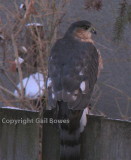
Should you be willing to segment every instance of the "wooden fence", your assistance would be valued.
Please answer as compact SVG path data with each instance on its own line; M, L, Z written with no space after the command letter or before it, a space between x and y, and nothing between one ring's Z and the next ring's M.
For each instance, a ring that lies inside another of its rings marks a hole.
M38 124L32 122L38 117L38 113L36 113L25 111L19 110L1 109L0 107L0 160L37 160L38 154L38 142L39 138L38 131L39 131ZM12 119L13 120L16 120L17 124L13 123ZM26 125L25 123L28 121L28 122Z
M82 160L131 160L131 122L116 120L114 120L98 116L88 116L88 124L82 136L82 141L81 154ZM43 136L43 160L59 160L59 145L60 147L59 133L57 129L55 128L50 124L46 124L44 125ZM49 117L49 114L45 116Z
M96 116L88 116L88 124L82 136L82 144L81 153L82 160L131 160L131 122L110 119L102 117ZM35 122L38 117L38 113L31 112L27 111L18 110L2 109L0 107L0 160L38 160L39 130L38 123ZM58 130L45 120L43 124L43 156L42 160L59 160L59 145L60 143ZM12 121L5 121L8 120L22 120L16 124L9 124L9 122L12 123ZM51 114L47 113L44 116L44 118L49 118ZM24 124L24 120L26 120L27 124Z

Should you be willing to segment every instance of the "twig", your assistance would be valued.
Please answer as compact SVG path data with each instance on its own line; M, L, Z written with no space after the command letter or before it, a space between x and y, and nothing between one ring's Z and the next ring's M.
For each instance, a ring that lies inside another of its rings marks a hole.
M106 47L106 46L99 43L95 41L95 43L104 48L109 50L113 51L113 49Z
M21 90L20 91L22 99L24 96L24 91L23 83L22 79L23 81L23 76L20 64L18 60L19 57L18 52L18 51L15 41L13 33L11 36L14 49L15 56L17 61L18 71L20 83Z
M5 70L4 70L3 74L4 74L14 87L17 91L20 95L19 91L20 92L18 88L14 82L9 76Z
M0 84L0 89L13 96L14 97L16 97L11 91L4 87L3 88Z
M115 87L108 84L103 83L99 83L102 84L114 90L115 90L120 93L124 95L129 98L129 96L121 90Z

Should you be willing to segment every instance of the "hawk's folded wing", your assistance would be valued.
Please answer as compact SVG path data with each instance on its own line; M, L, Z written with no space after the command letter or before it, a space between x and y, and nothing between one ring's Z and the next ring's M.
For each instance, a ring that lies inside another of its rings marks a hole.
M58 40L52 49L51 52L49 59L48 78L47 83L48 91L48 95L49 107L52 108L56 107L56 102L61 100L68 103L68 107L72 109L84 109L89 103L90 97L96 81L97 80L98 68L98 53L95 47L92 43L84 43L76 40L76 41L72 43L72 41L68 39L68 40L64 38L59 40Z

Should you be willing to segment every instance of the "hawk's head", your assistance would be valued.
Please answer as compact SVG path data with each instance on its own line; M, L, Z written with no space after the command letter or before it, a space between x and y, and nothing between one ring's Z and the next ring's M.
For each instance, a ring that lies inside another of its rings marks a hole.
M65 35L72 36L79 39L84 41L84 40L88 41L86 40L91 39L92 33L95 34L96 34L96 30L95 29L90 22L89 22L85 20L81 21L78 21L74 23L73 22L67 31Z

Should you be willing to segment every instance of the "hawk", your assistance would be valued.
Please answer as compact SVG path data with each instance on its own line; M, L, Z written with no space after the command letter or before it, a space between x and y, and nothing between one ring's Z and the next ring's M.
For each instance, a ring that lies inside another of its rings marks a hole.
M58 120L64 120L59 123L60 133L61 145L60 152L61 150L60 156L60 160L80 160L80 137L81 133L86 125L86 118L87 108L89 105L94 86L96 82L99 72L99 68L102 68L98 61L102 60L98 51L94 45L94 41L92 39L92 34L96 34L96 30L95 30L90 22L83 20L84 21L79 21L72 24L67 31L62 39L57 40L53 47L52 47L48 62L48 77L47 81L48 103L48 109L54 110ZM69 121L63 121L67 119Z

